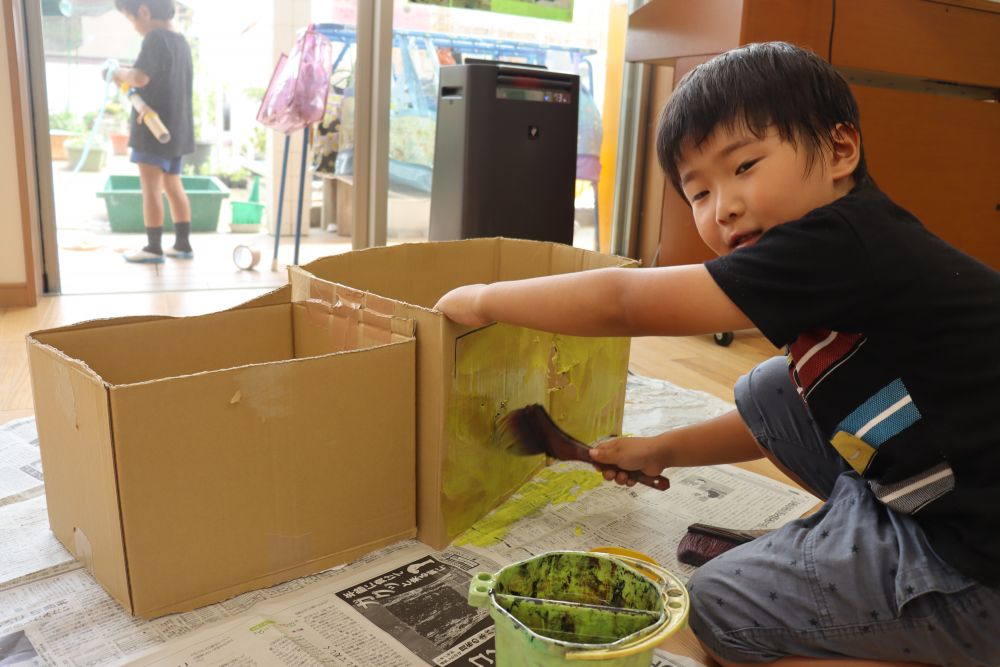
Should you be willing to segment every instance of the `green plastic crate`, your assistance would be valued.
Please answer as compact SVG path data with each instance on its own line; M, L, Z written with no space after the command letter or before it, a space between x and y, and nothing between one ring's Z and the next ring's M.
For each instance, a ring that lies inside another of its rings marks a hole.
M137 232L144 232L142 198L139 176L123 175L110 175L102 191L97 192L97 196L104 199L112 232L120 233ZM190 201L192 218L192 232L217 231L222 200L228 198L230 193L225 184L216 177L206 176L182 176L181 181ZM164 227L166 231L172 231L173 223L167 201L164 194L164 204L165 214Z

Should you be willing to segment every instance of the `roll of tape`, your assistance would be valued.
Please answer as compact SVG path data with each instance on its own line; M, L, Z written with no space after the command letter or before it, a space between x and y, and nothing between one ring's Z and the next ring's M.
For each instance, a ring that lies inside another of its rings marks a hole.
M242 270L251 270L255 268L260 261L261 257L260 250L253 246L243 245L239 245L234 248L233 255L233 260L237 267Z

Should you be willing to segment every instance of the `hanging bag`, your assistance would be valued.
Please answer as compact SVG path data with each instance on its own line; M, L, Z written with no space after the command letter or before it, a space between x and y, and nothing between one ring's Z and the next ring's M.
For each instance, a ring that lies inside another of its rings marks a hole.
M281 54L257 114L257 121L269 128L288 134L321 120L325 111L332 65L332 46L329 40L311 25L299 37L289 55Z

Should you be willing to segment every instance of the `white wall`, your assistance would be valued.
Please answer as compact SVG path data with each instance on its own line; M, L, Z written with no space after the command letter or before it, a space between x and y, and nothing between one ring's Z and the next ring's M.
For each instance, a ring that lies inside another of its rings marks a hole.
M22 284L27 282L22 225L22 207L24 203L20 201L18 164L15 158L14 125L14 114L8 58L5 17L0 10L0 200L3 204L3 211L0 215L0 284Z

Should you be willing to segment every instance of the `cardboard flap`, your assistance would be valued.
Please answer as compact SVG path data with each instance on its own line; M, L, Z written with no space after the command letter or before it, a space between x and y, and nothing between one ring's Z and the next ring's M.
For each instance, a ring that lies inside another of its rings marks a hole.
M548 275L551 273L552 253L555 244L544 242L527 242L514 239L496 239L493 282L500 281L517 280Z
M496 281L513 280L602 268L638 266L638 261L628 258L598 253L562 244L501 238L497 240Z
M327 328L333 338L344 350L408 340L414 336L415 324L413 318L395 314L401 304L384 297L333 282L320 279L300 267L289 267L293 302L306 317L302 322L309 322L316 327Z
M235 310L265 306L284 304L289 304L291 288L287 284L226 310Z
M431 309L438 299L449 290L467 283L490 282L497 239L472 239L461 241L404 244L390 247L371 248L319 259L304 265L303 269L321 279L345 285L400 302L427 309Z
M100 328L104 327L147 322L167 319L171 319L171 316L157 315L149 315L145 316L130 316L110 318L101 318L83 321L73 324L36 331L29 334L28 338L35 338L44 340L47 335L61 332Z
M132 609L123 541L110 411L106 384L81 361L71 359L52 347L29 337L28 352L36 419L45 483L48 515L52 531L64 546L77 557L123 607Z
M227 311L191 317L122 318L31 334L40 342L51 346L70 358L80 360L90 367L105 381L114 386L291 358L293 353L290 304L279 305Z

